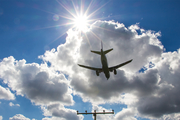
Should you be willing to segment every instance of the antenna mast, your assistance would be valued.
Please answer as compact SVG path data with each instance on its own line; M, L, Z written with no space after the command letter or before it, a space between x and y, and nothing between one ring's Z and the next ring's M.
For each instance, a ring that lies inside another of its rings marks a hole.
M77 115L82 114L87 114L85 115L89 114L93 114L94 118L94 120L96 120L96 115L99 114L114 114L114 110L111 111L113 112L105 112L105 110L102 111L104 112L96 112L96 110L94 110L94 112L87 113L87 109L85 112L86 113L79 113L77 110Z

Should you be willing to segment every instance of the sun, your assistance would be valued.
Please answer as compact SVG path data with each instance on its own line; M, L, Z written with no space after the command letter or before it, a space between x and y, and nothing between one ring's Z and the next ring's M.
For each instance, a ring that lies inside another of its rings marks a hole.
M82 32L86 32L88 29L88 19L86 15L79 15L81 16L76 16L73 21L75 21L73 23L76 29L77 29Z
M72 0L64 2L63 2L60 0L56 0L57 3L68 12L68 14L64 14L64 11L63 14L58 14L47 11L45 11L45 12L49 13L54 14L53 19L54 21L58 21L60 17L63 18L67 21L65 23L53 26L47 27L46 28L56 27L65 26L71 26L68 29L74 30L78 32L80 36L83 35L85 35L88 40L86 33L86 32L90 32L93 33L97 38L96 34L91 31L91 24L96 21L100 19L105 19L103 18L97 18L97 12L109 2L110 0L103 4L103 5L92 11L91 9L90 11L91 5L92 7L94 3L93 0L92 0L88 2L84 0L78 0L82 2L79 2ZM66 34L66 30L65 32L55 39L54 41L58 39L65 34ZM81 34L81 33L85 33L86 34ZM64 21L63 19L61 20ZM41 10L43 11L45 10ZM99 28L101 28L100 26ZM86 2L88 3L85 3ZM66 4L63 4L64 3ZM87 5L89 6L86 6ZM93 12L90 12L91 11Z

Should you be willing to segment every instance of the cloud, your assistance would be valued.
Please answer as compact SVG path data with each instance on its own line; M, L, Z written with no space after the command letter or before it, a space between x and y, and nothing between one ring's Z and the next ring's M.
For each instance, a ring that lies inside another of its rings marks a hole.
M24 96L24 95L29 99L36 104L48 104L52 102L61 102L67 105L69 105L73 104L72 96L71 95L71 91L68 86L68 82L66 78L65 78L63 74L60 74L55 71L51 71L51 69L47 67L47 64L42 64L40 65L36 63L26 64L26 60L21 60L17 61L11 56L12 57L4 58L0 64L1 69L0 72L1 77L5 83L7 83L9 88L16 92L17 95L21 95Z
M54 120L73 120L71 119L76 120L83 120L84 117L81 115L77 116L77 112L75 110L64 108L65 107L61 104L57 103L52 103L54 104L49 105L45 108L43 108L44 114L46 116L53 116L51 119ZM50 118L47 118L47 117L42 120L50 119Z
M18 104L14 104L11 102L10 101L9 106L13 107L11 106L15 106L20 107L20 105Z
M0 120L3 120L3 118L4 117L0 116Z
M74 103L73 99L72 98L72 90L70 89L69 82L62 73L50 67L48 67L46 63L42 64L33 63L27 64L25 60L16 60L11 56L3 59L0 64L1 69L0 72L1 78L3 79L4 83L7 83L8 87L12 89L18 95L25 96L29 99L36 105L41 105L41 107L43 111L46 116L51 116L51 119L55 119L54 120L58 119L73 120L71 119L78 120L82 120L84 116L77 116L77 114L75 110L69 109L64 108L64 105L73 105ZM23 116L19 114L11 118L13 120L22 118ZM18 106L18 104L14 104L11 102L8 104L11 106ZM47 107L47 110L42 108ZM43 119L47 119L49 118L45 118Z
M72 105L74 102L71 94L78 95L82 98L84 102L88 101L95 105L107 103L122 103L127 105L127 108L117 113L112 119L117 120L121 118L124 119L130 119L134 120L138 117L153 118L157 118L161 119L166 118L170 119L173 118L179 118L180 106L179 98L180 84L179 80L180 76L180 49L173 52L165 52L164 47L161 43L158 38L161 34L160 32L156 32L149 30L145 30L141 28L137 24L127 27L123 24L112 21L96 21L91 27L91 31L83 34L80 37L78 32L71 29L67 32L68 35L65 43L58 46L56 50L54 47L51 51L46 51L44 55L38 56L45 62L42 64L35 63L27 64L25 60L16 60L12 57L4 58L0 64L0 77L3 79L4 83L7 83L9 88L16 92L17 95L24 95L29 99L36 104L40 104L45 115L44 120L49 119L72 119L72 117L79 120L84 118L76 116L76 111L70 109L66 109L63 105ZM77 63L95 67L101 67L100 56L97 55L90 52L90 50L100 50L100 43L102 39L104 50L111 48L114 50L106 55L109 62L109 66L113 66L119 64L128 60L133 59L131 63L117 70L117 75L111 74L111 78L107 81L103 73L100 73L100 76L96 76L96 72L79 67ZM140 73L139 71L143 66L146 70ZM51 63L50 67L47 66L47 62ZM150 66L154 64L154 68Z
M103 21L98 21L92 25L91 32L87 33L82 39L78 39L77 34L69 29L68 36L65 44L58 46L57 51L53 48L51 51L47 51L43 56L40 56L43 60L51 63L51 65L62 71L70 76L71 82L70 82L75 91L83 94L82 98L90 97L94 99L94 101L105 99L109 99L117 94L122 91L129 91L134 84L128 85L130 84L128 76L132 76L131 74L138 71L142 67L147 64L148 64L151 59L159 59L163 51L163 47L160 42L157 38L160 34L150 31L143 31L142 35L138 35L138 33L134 30L137 30L133 26L126 28L123 24L117 23L110 21L109 22ZM110 66L116 65L133 58L133 62L126 66L121 69L122 70L118 69L118 76L112 76L108 82L104 82L105 78L103 74L100 74L100 78L96 76L94 71L86 70L77 66L77 63L86 64L90 66L94 66L101 67L99 60L99 56L90 53L90 47L88 43L88 39L94 50L99 50L100 43L99 39L103 40L104 46L110 46L114 48L112 52L107 54L107 58L112 58L117 57L114 59L109 59ZM95 34L99 37L95 37L94 33ZM96 98L92 97L95 96ZM121 78L121 80L118 79Z
M46 53L39 57L46 62L50 62L53 68L61 71L69 76L70 84L73 89L73 93L81 96L84 101L89 101L94 104L113 103L126 103L129 109L123 110L126 113L132 113L130 112L133 108L138 110L140 116L144 115L148 117L161 117L164 115L179 112L179 108L180 108L178 100L179 100L178 94L179 88L178 89L179 84L178 80L179 76L179 58L174 56L179 56L179 52L172 52L166 53L162 44L158 38L161 34L160 32L156 32L149 30L145 30L139 27L138 24L132 25L130 27L126 27L121 23L116 23L113 21L96 21L91 27L91 32L87 32L82 38L78 37L78 33L71 30L68 31L68 36L65 44L59 46L56 51L54 48L50 51L46 51ZM78 66L77 63L95 67L101 67L100 58L99 56L90 52L90 50L100 50L100 40L103 40L104 50L111 48L115 49L113 51L107 54L107 58L109 61L109 66L113 66L119 64L128 60L133 59L131 63L117 70L117 76L112 73L110 79L107 81L102 72L99 77L96 76L95 71L87 70ZM131 95L136 98L135 101L129 100L127 101L123 100ZM139 73L139 70L143 67L147 68L143 73ZM151 68L150 65L155 65L155 67Z
M51 118L46 117L46 118L41 119L43 120L52 120L52 118Z
M178 113L174 113L176 114L172 114L164 115L164 116L159 119L161 120L179 120L180 118L180 114Z
M179 89L180 83L179 79L180 77L180 53L180 49L177 50L179 51L164 53L162 55L162 60L157 63L155 69L157 69L160 77L159 88L154 94L143 97L140 98L138 104L138 110L142 113L144 114L153 116L158 117L162 116L164 114L169 114L176 113L180 112L180 100L179 95L180 87Z
M115 116L115 120L121 120L119 119L124 120L128 120L126 119L131 120L138 120L134 117L136 112L134 111L137 111L131 108L123 108L122 111L118 112Z
M97 119L100 120L138 120L135 118L137 111L137 110L133 108L123 108L122 110L118 112L116 111L114 111L114 114L97 114ZM112 112L112 110L110 109L106 109L101 106L95 105L93 105L92 109L95 110L97 111L95 112L103 112L104 109L105 111L106 112Z
M97 114L96 118L99 120L114 120L114 114ZM103 112L104 109L106 113L107 112L112 112L112 110L103 108L103 107L97 105L93 105L92 108L93 112L92 110L93 113L95 109L97 113L98 112ZM94 116L92 114L92 116L94 120Z
M133 92L138 91L135 93L141 94L145 94L152 91L148 90L149 89L153 90L156 88L156 84L158 80L156 77L158 73L156 70L151 70L146 73L148 74L136 74L141 68L147 64L152 60L160 59L161 55L163 51L163 47L160 42L157 38L160 34L150 31L145 31L140 35L134 30L137 30L133 27L138 25L132 25L131 27L127 28L122 24L112 22L112 21L107 22L99 21L94 24L91 31L97 35L103 41L105 49L109 49L105 46L113 47L113 51L107 54L107 58L109 61L109 66L113 66L119 64L128 60L133 59L133 62L117 70L117 75L115 76L111 74L111 77L107 82L102 72L98 78L94 71L86 70L77 66L77 70L76 74L73 74L71 84L76 91L83 95L82 98L86 98L89 97L93 102L98 101L110 100L113 97L119 96L120 93L127 92ZM82 43L87 42L85 36L84 38L79 49L80 54L78 59L78 63L87 64L85 65L101 67L99 60L99 56L90 53L90 48L88 44ZM87 33L87 37L90 41L91 45L93 46L92 50L99 50L100 42L91 32ZM146 84L152 82L152 87ZM98 27L102 27L101 29Z
M15 98L14 94L10 92L12 91L9 90L9 88L5 88L1 86L0 87L0 99L10 100L14 100Z
M14 116L9 118L9 120L29 120L31 119L27 118L21 114L17 114Z

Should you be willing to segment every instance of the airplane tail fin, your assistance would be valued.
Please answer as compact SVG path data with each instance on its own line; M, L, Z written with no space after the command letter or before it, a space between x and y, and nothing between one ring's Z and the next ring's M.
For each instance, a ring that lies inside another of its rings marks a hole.
M113 48L112 48L110 49L109 49L105 51L104 52L103 50L104 54L106 54L113 50ZM101 55L101 52L99 51L91 51L91 52Z
M108 50L104 51L103 50L103 44L101 40L101 51L91 51L91 52L101 55L101 52L105 52L103 53L106 54L114 49L112 48Z
M103 51L103 44L101 40L101 48Z
M101 51L92 51L92 50L90 51L99 55L101 55ZM103 50L103 45L101 40L101 50Z

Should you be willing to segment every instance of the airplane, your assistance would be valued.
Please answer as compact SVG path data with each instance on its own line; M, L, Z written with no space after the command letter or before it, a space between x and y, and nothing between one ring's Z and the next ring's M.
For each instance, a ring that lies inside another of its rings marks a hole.
M115 76L117 73L116 69L125 65L131 62L133 59L130 60L120 64L116 66L110 67L108 67L108 63L107 59L105 55L106 54L111 51L113 50L113 48L103 51L102 41L101 43L101 47L102 45L101 51L92 51L92 50L90 51L96 54L101 55L101 60L102 68L96 68L83 65L77 64L81 67L83 67L91 70L95 70L96 71L96 75L99 76L99 73L104 72L105 75L107 79L107 81L110 77L110 72L113 72L114 71Z

